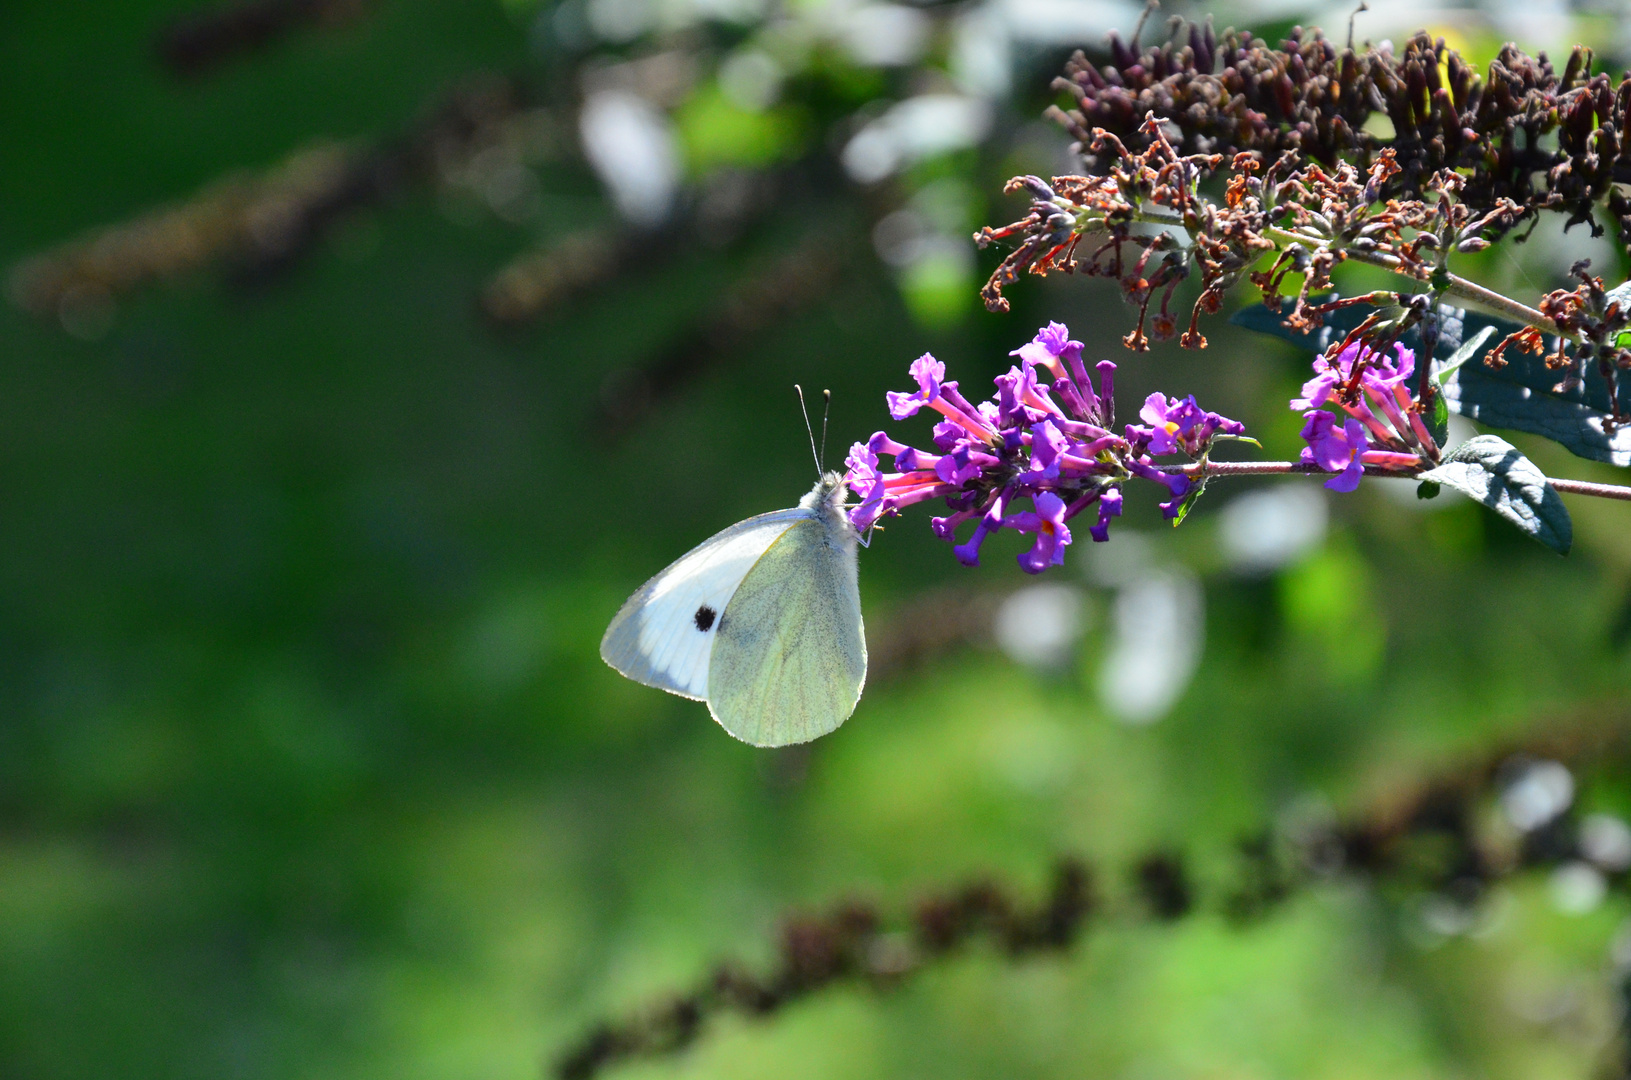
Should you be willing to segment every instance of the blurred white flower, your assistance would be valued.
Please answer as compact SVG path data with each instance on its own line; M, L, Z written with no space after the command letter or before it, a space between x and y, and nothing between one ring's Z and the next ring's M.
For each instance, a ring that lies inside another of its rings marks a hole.
M733 53L724 60L718 72L718 79L721 91L730 102L745 111L756 112L768 108L778 100L785 73L775 59L759 49L744 49Z
M750 24L764 19L769 13L769 0L662 0L663 15L662 22L666 27L678 29L692 25L699 21L712 20L742 24Z
M580 133L587 158L610 192L619 211L631 222L647 226L659 224L673 208L680 180L680 163L672 124L662 112L641 97L622 89L610 89L590 94L580 114Z
M1549 824L1568 809L1574 797L1574 781L1568 769L1560 763L1548 760L1531 763L1502 791L1500 799L1503 809L1514 826L1525 833Z
M1033 667L1059 667L1068 662L1086 626L1084 599L1079 589L1064 584L1046 583L1021 588L1006 597L996 612L994 632L997 643L1004 653L1017 663Z
M923 55L928 43L931 27L930 17L921 10L897 4L867 4L847 12L840 23L839 36L843 45L857 63L870 66L904 66L914 63Z
M897 268L909 267L929 256L944 256L955 247L955 256L972 267L975 246L969 240L975 195L965 182L943 179L928 184L914 194L908 205L881 218L874 227L872 237L875 250L882 261Z
M1048 47L1071 46L1101 42L1111 29L1120 29L1124 35L1130 31L1141 11L1141 5L1120 0L992 0L991 7L999 13L1016 39L1031 45ZM1154 36L1146 32L1145 43L1149 43Z
M1595 865L1606 871L1619 872L1631 869L1631 826L1619 817L1607 814L1595 813L1586 816L1581 823L1579 838L1581 853Z
M1137 576L1120 588L1113 607L1113 641L1103 661L1098 681L1100 699L1114 716L1129 724L1152 723L1165 715L1184 692L1199 663L1204 637L1204 594L1198 581L1190 572L1174 567Z
M1324 490L1317 485L1292 482L1244 493L1225 504L1219 518L1220 543L1227 563L1235 571L1248 574L1266 573L1290 564L1322 543L1328 528L1328 504Z
M1447 937L1468 933L1476 922L1476 908L1438 894L1432 894L1421 901L1418 914L1422 924L1431 934Z
M1576 27L1566 0L1487 0L1482 7L1504 40L1510 39L1523 43L1525 49L1533 53L1545 49L1553 54L1566 53L1575 40ZM1622 6L1620 22L1626 21Z
M954 27L947 65L954 81L966 92L989 98L1003 98L1011 92L1015 65L1027 54L1041 54L1060 47L1100 41L1111 28L1129 29L1137 20L1141 6L1121 0L991 0L961 15Z
M1555 868L1550 880L1550 892L1554 906L1564 914L1579 915L1587 914L1599 906L1607 893L1607 883L1600 871L1588 863L1581 861L1571 861Z
M987 4L972 9L957 20L953 30L948 59L948 71L959 89L969 94L988 99L1002 99L1011 92L1013 76L1013 45L1006 22L993 4Z
M908 265L915 261L925 243L936 234L926 216L914 208L908 207L890 213L879 220L872 231L872 238L875 250L881 260L891 266L900 267Z
M652 0L588 0L583 14L592 33L603 41L618 43L631 41L653 27L656 19L656 8Z
M1103 587L1115 588L1146 576L1155 564L1153 544L1149 536L1136 530L1124 528L1116 534L1113 542L1100 544L1096 543L1076 546L1084 548L1084 573L1093 584Z
M925 94L899 103L869 123L849 141L842 152L841 161L851 177L859 183L876 183L908 165L947 152L975 145L984 137L992 121L992 107L984 100L953 94Z

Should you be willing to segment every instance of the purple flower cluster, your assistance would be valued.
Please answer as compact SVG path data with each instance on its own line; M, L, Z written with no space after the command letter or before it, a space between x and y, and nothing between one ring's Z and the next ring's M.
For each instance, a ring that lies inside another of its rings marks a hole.
M1332 490L1347 492L1356 489L1365 465L1410 471L1439 460L1438 446L1422 420L1420 405L1412 398L1407 384L1416 367L1413 351L1395 343L1393 360L1357 342L1342 347L1333 363L1321 355L1314 360L1314 377L1305 383L1301 397L1291 400L1290 407L1304 415L1302 462L1339 474L1324 482ZM1322 407L1329 404L1343 409L1344 418Z
M952 513L930 521L936 535L952 543L959 562L977 566L980 547L988 536L1005 527L1036 538L1032 547L1018 558L1022 568L1032 574L1060 564L1073 537L1068 522L1089 507L1097 506L1097 521L1087 530L1095 541L1107 541L1110 521L1122 512L1122 484L1134 475L1162 485L1170 497L1161 507L1168 518L1176 517L1193 484L1186 474L1159 469L1152 458L1180 452L1199 458L1219 434L1240 435L1244 425L1201 409L1192 398L1174 399L1152 393L1139 414L1146 424L1126 426L1122 435L1114 434L1113 362L1099 361L1097 391L1082 359L1082 347L1061 323L1050 323L1029 343L1010 353L1021 361L996 379L993 399L971 404L945 376L945 366L926 353L909 367L918 389L887 395L890 417L902 421L927 407L942 415L932 434L934 453L907 446L881 431L850 449L846 480L861 502L850 510L851 521L860 531L914 503L943 496ZM958 528L970 520L976 524L967 541L956 543ZM883 472L878 461L881 454L893 456L895 472ZM1032 510L1015 510L1021 500L1029 500Z

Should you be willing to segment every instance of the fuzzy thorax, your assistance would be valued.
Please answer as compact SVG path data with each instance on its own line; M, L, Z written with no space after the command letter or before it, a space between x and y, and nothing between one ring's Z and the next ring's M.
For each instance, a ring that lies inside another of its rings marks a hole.
M836 471L828 471L823 474L811 491L801 498L799 505L803 509L822 510L836 509L842 511L848 495L848 488L843 474Z

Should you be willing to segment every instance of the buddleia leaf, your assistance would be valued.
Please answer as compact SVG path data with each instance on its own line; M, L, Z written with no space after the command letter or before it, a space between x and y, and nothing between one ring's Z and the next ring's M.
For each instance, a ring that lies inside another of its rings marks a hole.
M1174 528L1182 524L1203 493L1206 485L1204 480L1192 487L1180 504L1172 520L1172 524Z
M1439 467L1418 475L1421 481L1455 488L1500 514L1530 536L1560 554L1567 554L1572 544L1572 521L1559 495L1542 472L1510 443L1491 435L1479 435L1453 450Z
M1488 426L1525 431L1551 439L1579 457L1623 467L1631 465L1631 427L1607 428L1607 413L1499 377L1503 372L1494 372L1480 364L1468 364L1445 383L1443 395L1451 410Z

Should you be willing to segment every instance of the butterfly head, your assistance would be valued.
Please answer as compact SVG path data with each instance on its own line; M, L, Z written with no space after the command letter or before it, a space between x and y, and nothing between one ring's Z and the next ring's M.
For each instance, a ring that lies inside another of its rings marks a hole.
M812 489L800 501L800 506L806 509L829 509L842 512L848 496L848 488L843 474L835 471L826 471L820 478Z

